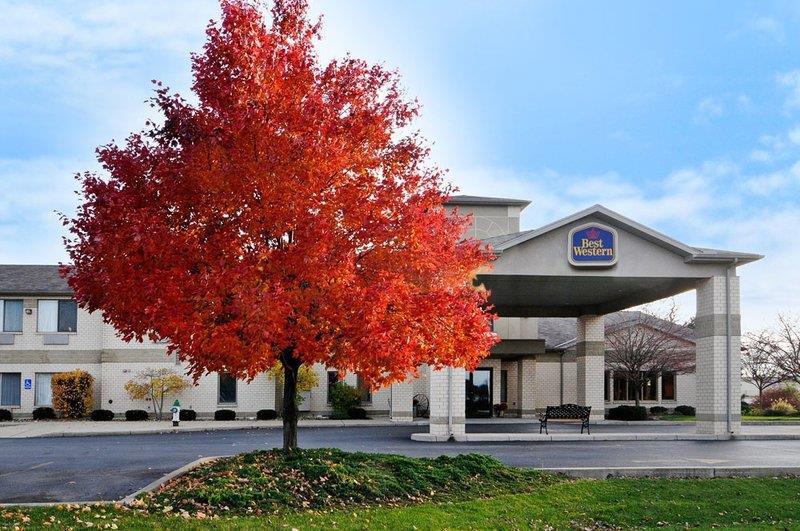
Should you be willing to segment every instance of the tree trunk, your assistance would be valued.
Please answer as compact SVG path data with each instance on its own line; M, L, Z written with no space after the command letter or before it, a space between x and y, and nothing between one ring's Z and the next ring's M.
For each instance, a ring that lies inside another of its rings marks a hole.
M292 349L288 349L282 354L280 359L284 369L283 402L283 410L282 414L283 422L283 450L288 453L297 448L298 444L297 439L297 425L298 419L297 396L297 386L299 369L301 362L292 355Z
M639 408L640 404L640 400L642 388L643 384L638 382L637 382L635 386L635 407Z

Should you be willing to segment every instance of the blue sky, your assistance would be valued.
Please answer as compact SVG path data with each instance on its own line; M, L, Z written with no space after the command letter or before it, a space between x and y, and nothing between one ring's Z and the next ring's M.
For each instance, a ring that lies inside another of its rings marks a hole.
M312 0L314 12L326 14L321 54L328 59L349 52L400 70L409 94L420 99L424 114L418 125L434 145L434 158L465 193L527 198L533 201L523 218L523 226L530 229L598 202L690 244L767 254L766 260L741 268L744 324L749 329L767 324L778 311L794 312L800 299L800 246L794 244L800 223L800 9L797 2L602 2ZM0 2L0 230L0 263L51 263L64 259L55 210L71 211L75 204L73 173L94 167L94 147L140 128L151 111L145 104L153 77L184 93L190 83L188 54L202 46L206 21L219 15L215 1L55 2ZM693 313L693 296L678 299L685 314Z

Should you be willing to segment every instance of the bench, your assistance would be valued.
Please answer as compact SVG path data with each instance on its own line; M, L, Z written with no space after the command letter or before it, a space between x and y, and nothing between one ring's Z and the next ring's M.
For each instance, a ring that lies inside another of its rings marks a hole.
M547 427L548 420L555 419L559 419L581 420L581 435L585 427L587 434L590 434L589 422L591 406L583 406L575 404L563 404L559 406L547 406L545 413L540 416L540 435L543 428L548 435Z

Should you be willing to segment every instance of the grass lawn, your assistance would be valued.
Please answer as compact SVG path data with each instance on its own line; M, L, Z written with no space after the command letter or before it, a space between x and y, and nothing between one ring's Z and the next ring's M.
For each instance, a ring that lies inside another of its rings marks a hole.
M174 481L160 492L143 498L135 507L112 506L0 509L0 528L153 529L257 529L264 528L307 529L492 529L633 527L710 527L715 526L757 528L800 526L800 478L572 480L503 465L491 458L473 455L432 460L318 450L305 452L302 458L291 463L270 452L246 454L208 465ZM312 482L316 485L313 493L306 490Z
M742 415L742 422L752 421L783 422L796 422L800 423L800 416L780 416L748 415ZM661 415L658 420L677 421L695 421L695 416L677 415L672 414L670 415Z

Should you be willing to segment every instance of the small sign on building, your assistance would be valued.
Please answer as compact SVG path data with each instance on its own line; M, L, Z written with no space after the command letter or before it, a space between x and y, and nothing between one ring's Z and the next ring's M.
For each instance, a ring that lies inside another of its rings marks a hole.
M571 265L578 267L610 267L617 263L618 257L618 235L616 229L595 223L588 223L575 228L569 232L568 243L568 258Z
M28 378L24 379L24 389L27 390L31 390L32 388L32 379Z

